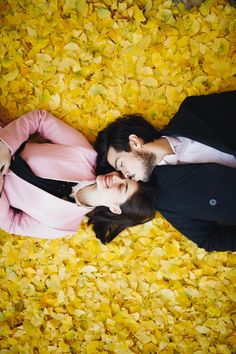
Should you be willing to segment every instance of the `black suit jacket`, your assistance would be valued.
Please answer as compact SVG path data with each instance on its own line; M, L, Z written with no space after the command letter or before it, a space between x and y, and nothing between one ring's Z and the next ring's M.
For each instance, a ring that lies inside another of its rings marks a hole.
M200 246L208 250L214 250L223 251L227 250L236 251L236 169L216 164L191 164L170 166L156 166L150 178L150 183L158 188L155 198L155 206L172 225L182 233ZM236 155L236 91L202 96L187 97L169 124L161 133L161 135L178 136L183 136L213 147L221 151Z
M161 135L178 136L183 136L210 146L227 153L236 155L236 91L222 93L198 96L191 96L186 98L181 105L177 113L173 117L169 124L161 131Z

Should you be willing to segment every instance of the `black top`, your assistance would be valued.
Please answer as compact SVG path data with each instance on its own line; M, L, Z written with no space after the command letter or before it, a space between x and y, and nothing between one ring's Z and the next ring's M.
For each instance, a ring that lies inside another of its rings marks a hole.
M20 155L21 147L15 155L15 158L11 160L10 168L15 174L24 180L51 194L57 197L71 201L75 201L69 197L72 191L72 187L77 183L71 182L63 181L43 178L35 175L28 164L26 162Z

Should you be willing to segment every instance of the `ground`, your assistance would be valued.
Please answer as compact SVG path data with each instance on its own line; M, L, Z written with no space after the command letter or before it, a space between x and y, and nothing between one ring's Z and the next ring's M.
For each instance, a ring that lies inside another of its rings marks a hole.
M56 353L115 353L119 354L140 353L184 354L233 353L236 343L234 323L235 319L236 281L235 267L236 255L229 252L204 252L172 228L158 213L153 221L126 231L107 246L101 245L90 227L83 223L77 234L64 239L36 241L30 238L9 235L1 231L0 284L0 354ZM236 56L235 52L236 24L235 9L229 2L208 0L187 10L183 3L154 0L126 1L44 0L1 0L0 5L0 93L1 120L6 123L23 113L36 108L46 109L81 131L92 141L100 129L123 113L141 112L160 129L167 124L186 96L236 89ZM222 116L222 125L227 123Z

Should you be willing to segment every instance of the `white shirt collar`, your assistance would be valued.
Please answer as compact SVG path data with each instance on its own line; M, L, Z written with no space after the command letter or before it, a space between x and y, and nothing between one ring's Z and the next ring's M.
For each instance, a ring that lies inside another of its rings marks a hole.
M80 206L86 207L86 208L90 210L94 209L94 207L87 206L80 203L78 199L76 199L76 192L81 189L87 186L91 185L95 183L95 181L82 181L84 182L79 182L74 186L72 188L72 192L70 196L74 198L76 202L77 205Z

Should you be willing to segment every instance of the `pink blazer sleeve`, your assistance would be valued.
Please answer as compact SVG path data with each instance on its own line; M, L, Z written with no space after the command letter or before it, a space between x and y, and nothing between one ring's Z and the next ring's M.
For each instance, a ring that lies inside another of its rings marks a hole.
M44 110L35 110L21 116L17 119L13 121L5 127L0 130L0 139L6 143L10 149L13 155L24 141L28 140L29 136L37 132L44 138L54 143L61 144L78 146L93 150L93 148L86 138L82 134L72 127L63 122Z
M0 225L1 229L9 233L24 236L29 236L37 238L55 239L55 238L67 236L73 234L71 231L51 228L42 224L27 214L21 211L15 211L9 204L8 200L4 191L3 190L0 200L0 208L1 212L0 215Z

